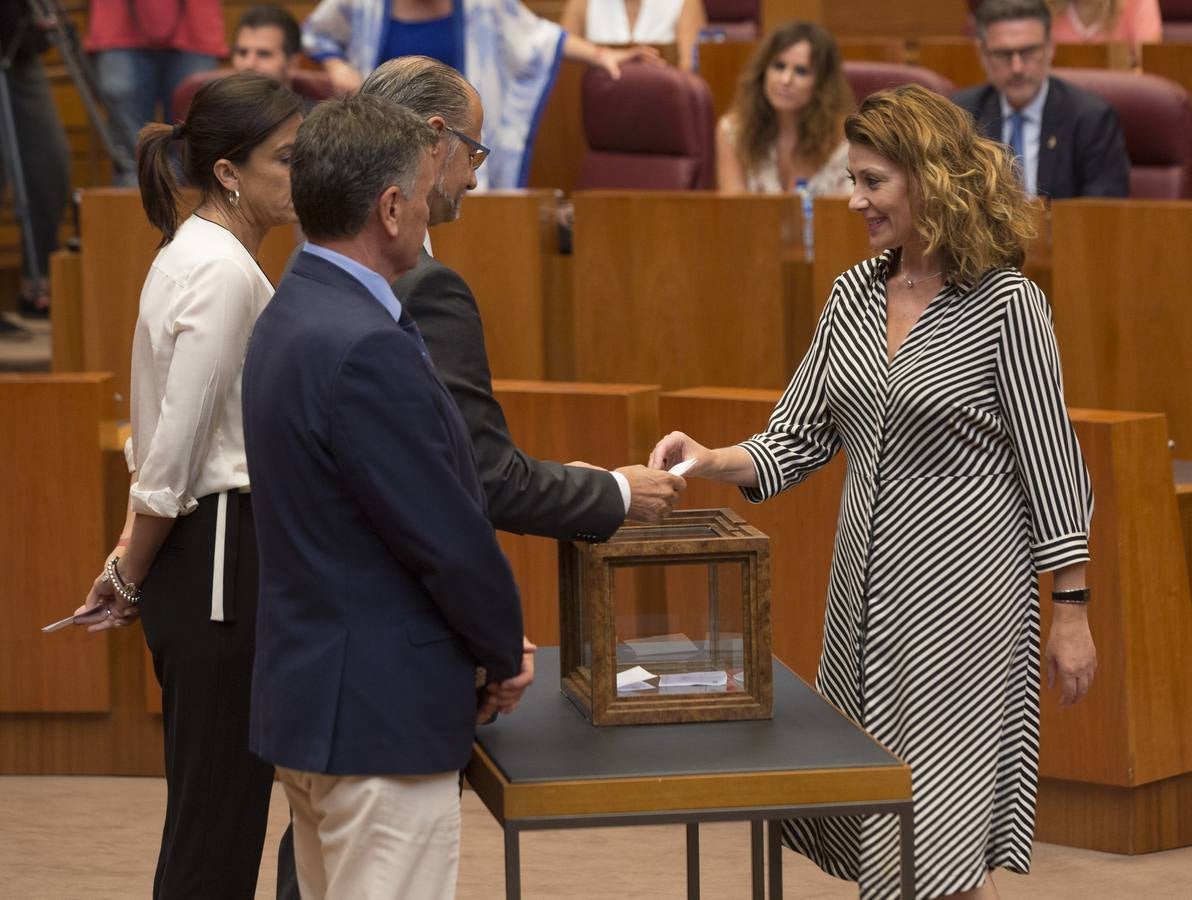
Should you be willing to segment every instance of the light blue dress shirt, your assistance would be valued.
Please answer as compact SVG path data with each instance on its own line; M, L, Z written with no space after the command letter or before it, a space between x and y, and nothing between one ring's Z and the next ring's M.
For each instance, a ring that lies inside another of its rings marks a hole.
M1030 102L1020 110L1023 117L1023 129L1024 157L1023 162L1024 188L1030 196L1037 196L1038 174L1038 164L1042 131L1042 115L1049 88L1049 81L1045 80L1040 90ZM1002 119L1002 141L1010 146L1012 125L1010 117L1014 110L1004 95L999 94Z
M396 322L400 320L402 309L401 304L394 294L390 286L381 275L358 262L340 253L307 241L302 249L339 267L360 282L381 304Z

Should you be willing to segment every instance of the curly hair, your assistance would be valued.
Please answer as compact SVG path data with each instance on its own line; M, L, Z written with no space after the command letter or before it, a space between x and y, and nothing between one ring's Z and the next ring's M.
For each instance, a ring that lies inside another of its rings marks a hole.
M795 44L806 41L809 45L811 66L815 76L815 89L807 106L799 112L797 121L799 150L817 167L824 164L840 141L842 120L856 107L853 96L843 72L840 52L830 32L818 24L806 22L792 22L777 29L761 44L745 68L739 81L731 115L736 124L735 150L743 168L748 171L764 164L778 137L778 120L775 111L765 96L765 76L774 58Z
M1025 195L1008 149L978 133L969 114L942 96L917 85L906 85L870 94L856 113L846 119L844 129L850 143L865 146L900 167L907 175L909 197L917 231L924 241L927 254L939 253L944 279L963 286L974 284L992 268L1023 265L1027 245L1038 232L1031 208L1038 204Z

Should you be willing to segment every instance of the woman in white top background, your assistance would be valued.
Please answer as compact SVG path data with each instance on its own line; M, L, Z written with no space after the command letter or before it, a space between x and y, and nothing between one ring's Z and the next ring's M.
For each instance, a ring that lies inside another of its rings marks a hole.
M162 694L167 790L166 816L153 897L253 898L264 837L274 769L248 752L248 719L257 594L256 543L249 497L240 400L241 372L250 332L274 289L254 258L268 229L296 221L290 200L289 155L301 119L302 101L272 80L249 72L213 81L198 91L183 125L151 124L141 132L137 153L139 182L147 217L162 232L162 244L143 285L132 351L130 468L133 472L128 517L120 539L80 611L91 611L92 630L122 626L140 614ZM179 192L170 150L180 139L185 180L202 195L194 213L179 224Z
M816 23L793 22L776 29L759 47L742 74L732 109L721 118L716 131L717 186L720 191L777 193L793 191L797 181L806 179L811 195L848 194L851 189L847 171L847 145L844 139L843 121L855 108L852 92L844 76L840 52L830 32Z
M679 69L693 70L694 51L700 31L708 24L702 0L567 0L559 22L568 33L579 35L597 45L627 45L632 44L677 45Z

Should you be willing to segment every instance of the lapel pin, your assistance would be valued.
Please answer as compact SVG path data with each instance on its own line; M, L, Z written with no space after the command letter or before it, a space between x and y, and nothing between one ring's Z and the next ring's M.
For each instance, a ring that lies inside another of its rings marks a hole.
M1054 150L1057 144L1057 140L1054 135L1050 135L1047 139L1046 146L1048 150Z

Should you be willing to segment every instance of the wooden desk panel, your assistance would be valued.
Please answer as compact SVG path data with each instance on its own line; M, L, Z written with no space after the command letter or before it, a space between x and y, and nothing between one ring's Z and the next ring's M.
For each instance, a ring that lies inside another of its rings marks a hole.
M670 389L710 383L730 386L779 388L790 379L783 294L783 221L796 206L791 197L758 195L730 196L691 192L581 192L575 196L574 312L576 377L582 380L656 382Z
M588 150L582 121L581 83L588 65L575 61L565 60L561 63L551 94L543 111L535 139L527 183L530 188L558 189L569 195L573 191L583 159Z
M856 264L875 255L869 245L867 232L860 215L848 208L848 198L820 197L815 200L813 218L815 253L812 278L813 319L817 321L825 306L836 278Z
M84 599L109 547L104 545L103 476L101 461L101 423L111 418L111 384L107 374L0 376L0 419L11 425L0 432L0 463L9 475L3 482L0 524L0 551L6 586L6 626L0 634L0 712L102 712L110 708L107 671L107 645L79 629L48 635L40 634L40 627L71 613Z
M699 74L707 83L712 94L714 114L717 120L731 108L741 74L757 48L758 41L725 41L699 44Z
M684 508L731 507L771 538L771 585L772 653L806 680L814 679L821 651L829 571L843 479L843 458L839 458L792 490L759 505L748 503L736 488L700 479L691 479L680 505ZM733 444L763 429L780 395L780 391L738 390L705 387L666 393L660 397L660 435L681 429L705 445L715 447Z
M465 197L459 220L436 228L430 233L435 257L458 272L467 282L477 302L484 324L485 342L494 378L540 379L547 378L547 287L545 283L548 258L557 254L556 192L544 190L500 191Z
M782 23L793 20L807 20L821 23L838 37L877 36L912 39L922 35L951 35L964 33L968 14L967 4L953 0L923 0L917 3L873 3L869 0L762 0L762 23L764 32L769 32Z
M59 250L50 255L50 269L51 293L53 299L53 326L51 330L51 370L55 372L83 372L82 273L80 254L69 250Z
M1186 91L1192 93L1192 43L1163 43L1159 44L1144 44L1141 48L1141 64L1143 72L1168 78L1184 87Z
M974 39L969 37L952 37L925 37L918 41L917 58L917 65L936 72L950 80L957 89L984 83L988 80L978 51Z
M1192 201L1082 200L1059 201L1052 205L1052 289L1050 297L1064 370L1067 401L1073 405L1093 408L1146 410L1166 413L1177 457L1192 455L1192 343L1192 306L1187 299L1192 277L1192 257L1178 249L1192 244Z
M496 381L493 392L502 406L514 440L523 451L537 458L566 462L581 460L609 469L633 463L644 463L659 433L657 387L650 385L584 384L549 382ZM500 543L510 561L521 592L526 634L537 643L552 644L559 642L558 605L557 542L552 539L499 532Z
M1192 844L1192 821L1179 812L1192 794L1192 684L1186 676L1186 652L1192 644L1192 599L1163 417L1155 414L1076 410L1070 411L1090 470L1096 502L1091 544L1089 621L1098 650L1098 669L1090 693L1075 708L1059 708L1057 691L1044 688L1041 712L1041 782L1036 839L1123 853L1147 852ZM1042 602L1044 637L1050 624L1051 603ZM1049 578L1040 580L1044 599L1050 590Z
M1052 64L1054 68L1098 68L1124 70L1129 70L1133 64L1133 55L1129 45L1122 43L1057 43Z

